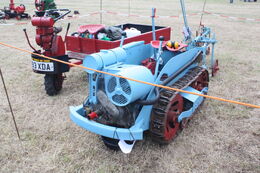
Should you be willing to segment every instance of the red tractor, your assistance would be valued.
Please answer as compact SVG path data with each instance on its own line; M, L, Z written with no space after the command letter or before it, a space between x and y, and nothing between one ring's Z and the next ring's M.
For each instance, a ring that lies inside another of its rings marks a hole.
M10 0L10 2L9 7L3 7L5 8L1 10L5 15L4 19L17 18L15 19L19 20L23 18L27 18L26 19L30 18L29 14L24 12L26 9L24 4L20 4L19 6L15 6L14 1L15 0Z

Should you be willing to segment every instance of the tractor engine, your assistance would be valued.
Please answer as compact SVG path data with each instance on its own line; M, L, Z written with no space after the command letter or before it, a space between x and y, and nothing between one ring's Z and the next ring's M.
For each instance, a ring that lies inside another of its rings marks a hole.
M135 100L144 99L152 89L152 86L134 81L128 80L128 78L134 79L139 81L143 81L153 83L154 77L151 71L146 67L141 65L127 64L124 63L128 52L121 48L117 48L112 50L103 50L99 53L93 54L86 57L83 62L84 66L94 69L99 70L103 70L109 73L115 74L114 76L108 75L104 75L98 78L97 82L98 84L93 88L97 88L96 93L94 97L96 96L98 102L85 105L86 113L87 117L91 119L96 118L97 121L103 124L116 125L114 126L127 128L132 126L138 114L140 109L138 104L135 104ZM87 70L91 81L93 71ZM116 76L124 76L124 78L120 78Z
M60 56L65 55L65 46L61 36L57 36L57 32L58 34L61 30L62 29L58 27L54 27L54 23L55 23L54 19L50 17L33 17L31 23L32 21L32 25L37 27L36 30L36 37L35 39L37 44L43 48L45 52L43 54L47 56Z
M86 111L86 116L90 119L95 119L97 122L108 125L112 125L118 127L122 127L127 128L132 126L133 125L137 115L137 112L138 108L133 105L129 105L121 107L114 105L108 98L106 94L102 90L98 90L97 95L98 102L95 104L91 105L91 109L92 110L88 109L90 107L85 107Z

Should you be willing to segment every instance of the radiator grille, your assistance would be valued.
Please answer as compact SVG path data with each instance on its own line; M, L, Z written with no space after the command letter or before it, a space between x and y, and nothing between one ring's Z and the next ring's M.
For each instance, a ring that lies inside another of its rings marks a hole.
M112 99L113 101L119 104L123 104L127 103L127 101L126 97L122 95L117 95L117 94L113 96Z
M107 88L109 93L111 93L115 90L116 86L116 79L117 78L113 77L109 80L108 84L108 88Z
M132 94L131 93L131 89L129 85L129 84L126 79L120 78L119 80L120 86L121 86L123 91L128 95Z

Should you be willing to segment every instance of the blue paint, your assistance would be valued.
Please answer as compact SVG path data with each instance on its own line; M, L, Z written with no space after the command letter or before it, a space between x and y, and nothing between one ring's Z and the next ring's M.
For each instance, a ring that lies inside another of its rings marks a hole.
M184 98L185 98L190 101L192 102L193 106L188 110L181 113L178 118L178 122L182 122L180 121L184 118L188 118L191 117L194 112L203 101L205 98L201 96L200 96L184 93L179 94ZM203 94L207 93L208 89L207 87L206 87L200 91L198 91L191 87L188 87L183 90L187 91L192 92L199 94Z
M84 113L83 106L81 105L82 106L72 107L71 105L70 110L70 117L72 121L81 127L87 130L100 135L116 139L129 140L142 140L143 138L143 130L138 124L130 128L118 128L106 125L101 124L96 122L92 120L89 120L81 115Z

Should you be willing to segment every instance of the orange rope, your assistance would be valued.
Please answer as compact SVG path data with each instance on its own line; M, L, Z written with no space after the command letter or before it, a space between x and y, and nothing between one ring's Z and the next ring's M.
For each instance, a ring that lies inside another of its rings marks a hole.
M48 59L62 63L72 66L81 68L97 72L98 73L100 73L110 75L115 77L122 78L133 81L149 85L157 87L175 91L200 96L207 98L225 102L241 105L254 108L260 108L260 106L258 105L251 104L242 102L225 99L213 96L212 96L201 94L196 93L179 89L161 85L151 83L134 79L122 76L117 75L110 73L85 67L84 66L71 63L56 59L42 55L26 50L19 48L0 42L1 45L19 50L25 52L42 57Z

